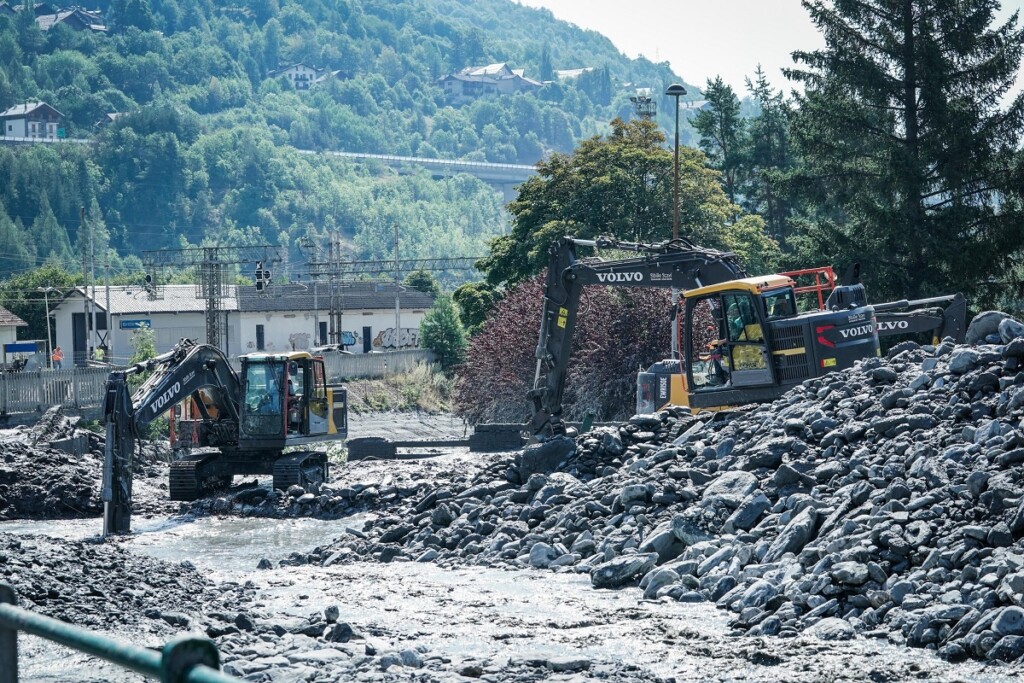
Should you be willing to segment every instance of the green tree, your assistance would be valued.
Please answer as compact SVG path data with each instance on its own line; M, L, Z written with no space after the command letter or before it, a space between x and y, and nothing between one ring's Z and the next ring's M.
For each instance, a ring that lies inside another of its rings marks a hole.
M744 120L740 117L740 102L731 87L720 76L707 81L704 95L708 102L708 108L700 110L691 122L700 135L700 148L707 154L712 167L722 172L722 183L731 203L735 204L741 180L740 176L743 166L743 155L746 144L746 133Z
M476 334L482 327L487 320L496 304L501 298L498 292L490 285L485 282L470 282L462 285L455 289L452 296L460 311L460 317L470 335Z
M758 115L751 119L748 125L749 132L744 160L744 198L741 204L747 211L761 215L765 219L767 232L783 244L790 232L790 218L794 210L791 192L785 188L784 180L795 164L790 142L789 123L790 108L781 91L773 89L759 64L753 81L747 79L747 87L759 110Z
M435 297L441 296L441 289L440 284L434 276L428 271L420 269L412 272L404 279L403 284L417 291L429 294Z
M566 234L586 239L605 234L632 241L648 242L669 239L672 233L673 155L663 147L665 138L653 121L638 120L627 123L617 119L612 122L612 133L605 138L595 137L583 141L571 155L554 154L537 165L539 173L520 186L518 198L508 205L514 219L510 234L492 240L491 253L478 264L486 273L487 282L494 286L515 284L541 271L548 264L548 245ZM718 172L706 167L704 154L691 148L680 148L680 215L681 235L707 247L723 247L721 231L738 210L722 192Z
M1012 160L1024 132L1024 94L1003 106L1000 101L1014 83L1024 48L1024 29L1017 28L1017 13L1000 26L993 26L998 0L963 0L955 3L930 0L803 0L813 20L825 36L825 49L793 53L802 68L786 72L805 87L796 98L793 133L806 165L794 180L816 208L808 213L798 244L803 253L835 263L862 261L869 285L886 296L919 296L954 290L974 290L989 278L1002 279L1014 259L1020 259L1024 219L1020 206L1006 203L1000 197L1017 189L1010 187Z
M30 230L35 237L40 248L39 255L41 259L57 263L70 265L75 262L67 231L57 220L51 208L46 194L41 194L39 212Z
M434 352L443 371L450 372L462 361L468 344L467 335L460 319L458 311L451 297L442 295L436 299L432 308L424 317L420 325L420 344Z
M18 273L33 267L35 263L35 252L33 242L28 239L28 234L15 223L7 214L2 204L0 204L0 255L0 274Z
M539 80L544 81L551 81L554 77L554 71L551 60L550 47L546 42L542 48L539 70Z
M76 276L53 264L48 264L39 268L16 275L0 283L0 305L8 309L27 323L28 327L19 330L19 336L24 339L45 339L47 334L46 311L47 297L51 308L57 298L71 290L75 286ZM47 295L41 290L53 288Z

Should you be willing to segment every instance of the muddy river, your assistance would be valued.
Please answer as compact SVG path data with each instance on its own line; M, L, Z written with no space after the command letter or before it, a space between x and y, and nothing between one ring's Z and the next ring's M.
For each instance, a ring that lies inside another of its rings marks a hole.
M341 619L363 633L368 644L386 648L416 648L453 662L475 660L498 665L499 674L485 674L484 680L505 681L499 672L503 662L562 656L627 665L640 674L628 680L723 681L1001 681L1018 680L1019 671L984 663L948 664L924 650L913 650L874 639L827 644L806 635L795 639L730 637L726 614L712 605L643 600L639 589L594 590L587 575L534 570L507 571L472 567L450 570L428 563L398 562L387 564L364 562L329 566L278 566L278 561L325 544L351 528L359 528L367 517L357 515L341 520L153 517L133 519L133 535L120 541L133 551L172 562L189 561L215 581L252 582L262 611L302 617L330 605L338 605ZM22 680L70 681L139 680L92 659L22 636ZM3 522L0 531L82 540L96 535L100 520ZM444 677L421 669L387 670L364 680L473 680L456 674L454 666ZM364 467L363 477L398 475L397 465L381 463ZM594 670L568 674L552 673L548 680L591 680ZM457 462L473 458L463 450L430 460ZM256 569L261 559L271 559L272 569ZM451 431L451 424L437 430L440 436ZM416 462L400 464L415 471ZM131 633L115 633L116 637L131 638Z

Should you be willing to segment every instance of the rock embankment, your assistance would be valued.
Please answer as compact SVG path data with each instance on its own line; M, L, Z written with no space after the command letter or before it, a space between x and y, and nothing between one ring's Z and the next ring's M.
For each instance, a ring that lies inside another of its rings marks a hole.
M882 359L868 359L849 371L808 381L772 404L726 414L693 416L678 408L636 417L617 428L601 428L572 440L550 442L481 469L469 482L441 484L406 500L398 500L362 529L290 562L329 564L367 558L534 567L588 573L595 588L639 585L648 599L710 601L734 614L733 626L739 633L788 637L807 631L827 640L870 636L938 650L943 657L1024 661L1024 339L1008 339L1006 344L924 347L907 342Z
M58 405L46 412L35 426L0 431L0 520L23 519L59 519L93 517L102 514L103 505L101 498L104 441L103 435L80 427L78 419L65 416ZM135 465L138 486L135 501L135 512L153 512L172 508L164 492L155 494L146 482L158 478L166 482L166 468L160 465L169 458L166 444L146 442L137 451Z

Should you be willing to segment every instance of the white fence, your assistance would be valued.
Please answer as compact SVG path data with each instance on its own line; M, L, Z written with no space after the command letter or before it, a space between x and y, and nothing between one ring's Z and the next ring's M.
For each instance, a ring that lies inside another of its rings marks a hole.
M41 412L54 405L78 409L98 407L102 404L106 381L111 367L75 368L57 370L47 369L0 374L0 414L30 413ZM434 361L432 351L417 349L382 353L358 354L324 353L327 380L334 383L349 379L382 377L411 370L417 363ZM237 360L232 358L232 366L239 368Z
M101 405L109 368L76 368L57 370L46 369L0 374L0 414L38 412L58 404L66 408L89 408Z

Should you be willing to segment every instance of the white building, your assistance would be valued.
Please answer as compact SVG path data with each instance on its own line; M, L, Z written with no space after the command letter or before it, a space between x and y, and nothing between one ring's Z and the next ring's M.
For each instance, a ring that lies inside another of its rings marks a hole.
M0 345L6 344L17 340L16 328L27 326L27 323L19 317L0 305Z
M28 138L57 138L63 114L44 102L30 102L22 104L16 105L0 113L0 125L2 125L2 135L7 137Z
M330 286L326 283L276 285L269 295L262 295L252 287L237 287L241 321L240 337L245 344L241 352L301 350L329 343L331 299ZM403 288L398 292L400 335L396 338L395 286L391 283L358 282L344 284L336 289L334 298L335 308L341 315L341 331L348 349L356 353L418 347L420 321L433 302L431 295Z
M105 287L97 287L95 292L96 324L94 334L86 335L85 294L81 288L74 289L50 309L54 321L55 343L64 349L66 366L84 364L95 345L107 346L114 362L125 363L134 351L133 334L142 327L153 329L157 353L169 351L182 337L206 342L206 301L198 298L197 285L167 285L159 288L154 298L141 286L110 286L112 334L108 334L106 292ZM218 308L222 332L222 350L230 356L259 351L281 351L302 350L328 343L331 300L329 285L322 283L318 285L275 285L260 293L253 286L228 286ZM402 332L396 343L395 289L393 284L359 282L337 287L334 303L341 316L341 328L351 351L358 353L380 350L417 347L419 324L432 302L430 295L410 290L399 291L399 316Z

